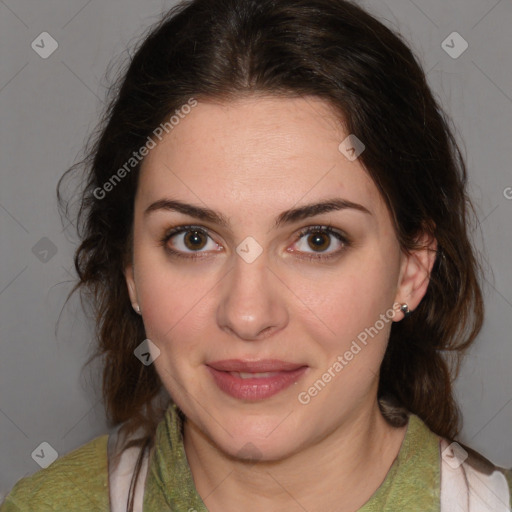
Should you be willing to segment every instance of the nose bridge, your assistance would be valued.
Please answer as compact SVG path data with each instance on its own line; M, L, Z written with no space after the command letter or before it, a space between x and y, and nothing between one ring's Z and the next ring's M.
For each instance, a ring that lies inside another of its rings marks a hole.
M233 267L226 279L223 286L217 313L217 320L220 328L231 331L239 337L248 340L260 338L263 331L267 333L281 328L287 323L287 312L283 296L279 288L279 281L270 269L267 255L261 251L255 257L256 251L250 240L242 243L237 247L237 252L234 256Z

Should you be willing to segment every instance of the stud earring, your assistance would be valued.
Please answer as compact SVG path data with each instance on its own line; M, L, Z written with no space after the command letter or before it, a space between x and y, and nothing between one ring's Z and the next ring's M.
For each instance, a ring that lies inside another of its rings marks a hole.
M412 313L409 309L408 305L406 303L402 303L400 309L403 313L404 314L404 318L406 318Z

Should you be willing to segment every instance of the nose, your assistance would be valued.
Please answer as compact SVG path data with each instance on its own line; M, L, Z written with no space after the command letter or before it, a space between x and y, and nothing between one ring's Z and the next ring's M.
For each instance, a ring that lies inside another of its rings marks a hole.
M276 274L267 264L264 252L254 261L249 263L237 255L234 256L234 268L223 278L220 300L217 311L217 320L219 327L240 339L247 341L257 341L269 337L282 329L287 325L289 317L286 301L286 286Z

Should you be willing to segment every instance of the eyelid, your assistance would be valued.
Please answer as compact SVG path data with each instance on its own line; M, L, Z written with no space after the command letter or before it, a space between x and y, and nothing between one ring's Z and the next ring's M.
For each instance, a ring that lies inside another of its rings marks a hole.
M348 235L343 231L333 227L331 224L320 224L316 225L313 225L303 228L299 231L297 235L297 239L299 239L306 234L317 232L322 232L330 234L337 235L341 238L343 238L347 243L350 242Z
M172 228L167 229L162 237L162 241L168 239L175 234L179 234L183 232L192 231L198 231L209 236L211 232L208 228L197 225L179 225Z

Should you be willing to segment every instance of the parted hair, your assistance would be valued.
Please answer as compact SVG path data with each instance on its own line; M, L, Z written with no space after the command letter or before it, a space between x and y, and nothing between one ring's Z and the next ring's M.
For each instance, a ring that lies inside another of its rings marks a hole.
M142 429L146 446L151 446L155 428L169 402L153 364L145 367L134 355L134 349L146 338L142 319L132 308L123 271L132 256L134 202L140 162L106 193L95 194L154 134L154 130L191 99L225 101L256 94L284 97L316 97L327 101L347 133L355 134L366 146L359 158L388 207L402 251L418 250L422 233L437 240L437 253L426 294L415 311L402 321L393 323L380 374L378 394L382 412L392 424L404 423L404 410L416 414L437 434L453 440L460 431L460 412L451 386L459 371L461 358L482 327L483 313L479 260L470 239L471 225L476 216L466 188L467 174L464 159L448 118L429 87L423 69L402 36L353 3L342 0L190 0L170 10L141 38L110 90L110 98L100 125L88 141L85 158L66 172L58 186L59 203L69 217L68 203L61 193L62 180L70 171L83 173L76 223L80 241L73 259L79 279L71 293L79 290L93 308L97 328L95 357L103 358L103 397L107 416L112 425L122 425L127 433Z

